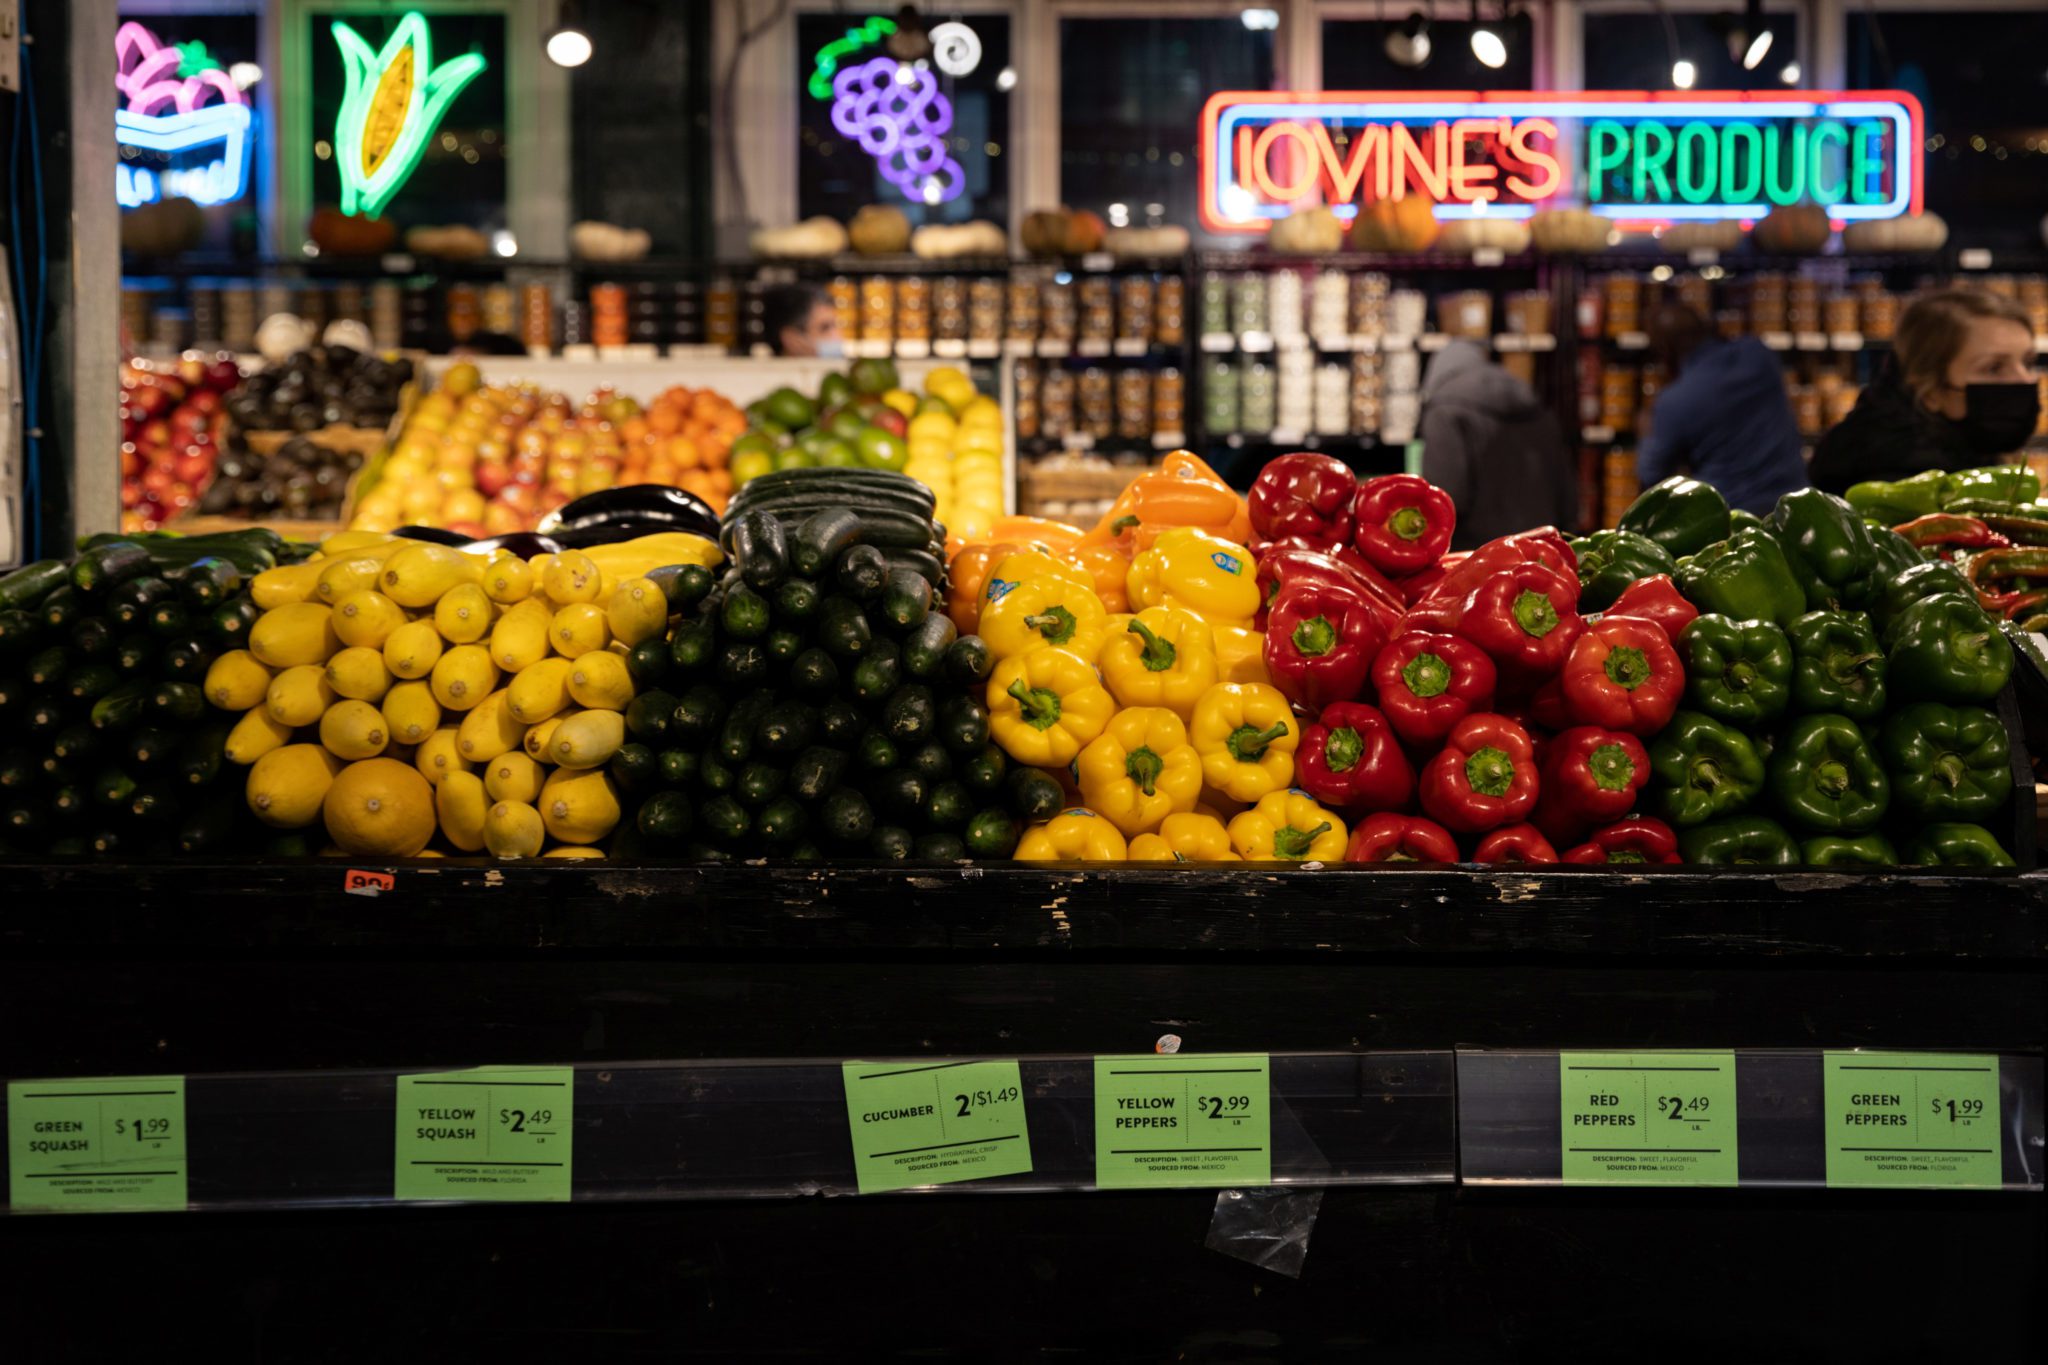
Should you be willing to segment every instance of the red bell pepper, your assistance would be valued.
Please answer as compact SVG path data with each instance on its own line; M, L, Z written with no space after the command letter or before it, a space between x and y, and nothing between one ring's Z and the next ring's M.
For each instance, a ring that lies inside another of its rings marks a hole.
M1372 662L1385 640L1385 630L1365 594L1354 588L1338 584L1303 582L1283 588L1271 606L1264 641L1264 659L1275 686L1298 706L1314 711L1336 702L1351 701L1360 695L1370 674Z
M1685 692L1684 670L1663 627L1653 622L1630 618L1603 619L1585 630L1573 645L1562 672L1563 698L1573 721L1641 735L1652 735L1668 725Z
M1343 861L1354 863L1409 862L1456 863L1459 856L1455 840L1446 829L1427 819L1390 813L1372 815L1355 827Z
M1697 608L1681 596L1669 575L1659 574L1633 582L1602 615L1603 620L1626 618L1652 621L1662 627L1670 641L1675 645L1683 631L1699 614Z
M1536 804L1540 780L1529 735L1520 725L1498 714L1469 715L1452 729L1442 750L1424 767L1419 785L1423 812L1452 830L1476 834L1526 819Z
M1561 669L1585 625L1576 611L1578 584L1576 578L1544 563L1528 562L1497 572L1472 591L1458 624L1457 633L1479 645L1495 661L1504 689L1530 691Z
M1477 845L1472 861L1479 864L1554 863L1559 861L1558 854L1548 839L1534 825L1525 823L1500 828L1486 835Z
M1564 862L1578 864L1626 864L1630 863L1673 864L1681 862L1675 832L1662 821L1647 817L1632 817L1594 831L1586 842L1568 850L1562 856Z
M1448 550L1457 517L1450 495L1417 475L1399 474L1374 477L1359 485L1353 504L1355 527L1353 542L1367 560L1387 574L1400 575L1417 573L1437 561Z
M1650 775L1650 763L1643 743L1630 733L1580 725L1560 733L1549 743L1541 767L1540 793L1534 816L1534 824L1559 844L1578 841L1588 829L1621 819L1631 810Z
M1528 717L1524 724L1552 732L1568 728L1575 723L1567 707L1560 674L1549 679L1527 696L1523 709Z
M1297 785L1328 807L1349 812L1398 810L1413 797L1415 773L1391 725L1379 709L1363 703L1341 702L1325 707L1317 721L1304 729L1295 757Z
M1470 552L1453 552L1440 558L1435 565L1396 580L1396 584L1406 604L1412 606L1424 600L1438 583L1463 564L1470 556Z
M1550 526L1495 539L1476 549L1418 598L1412 599L1411 616L1419 617L1417 627L1445 633L1454 632L1470 594L1498 571L1533 562L1547 564L1572 582L1576 602L1577 560L1560 532Z
M1263 630L1271 603L1282 587L1297 581L1337 583L1356 588L1372 600L1386 630L1391 631L1404 606L1398 588L1361 561L1353 563L1339 556L1351 553L1346 546L1336 552L1314 549L1295 539L1272 541L1256 550L1255 580L1260 591L1261 604L1254 625Z
M1450 635L1418 633L1401 635L1380 650L1372 665L1372 679L1381 707L1390 725L1404 742L1420 748L1435 746L1466 716L1491 707L1497 678L1493 663L1479 647Z
M1304 452L1284 455L1268 462L1259 472L1248 494L1248 514L1255 534L1267 540L1294 538L1321 549L1347 543L1351 535L1350 505L1357 488L1357 477L1343 462L1326 455Z

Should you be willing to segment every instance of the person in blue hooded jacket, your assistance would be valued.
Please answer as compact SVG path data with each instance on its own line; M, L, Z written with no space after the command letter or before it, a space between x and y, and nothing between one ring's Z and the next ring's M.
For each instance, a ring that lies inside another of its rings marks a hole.
M1724 339L1714 335L1705 318L1688 304L1670 303L1652 317L1650 335L1653 351L1675 376L1655 402L1648 432L1637 452L1637 471L1643 488L1683 471L1717 488L1729 505L1761 515L1771 512L1781 494L1807 486L1808 479L1800 440L1778 356L1752 337Z

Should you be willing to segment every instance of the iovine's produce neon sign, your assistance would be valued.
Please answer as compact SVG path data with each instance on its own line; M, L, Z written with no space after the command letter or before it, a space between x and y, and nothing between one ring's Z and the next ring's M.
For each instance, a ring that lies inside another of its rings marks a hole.
M412 173L449 104L488 64L481 54L464 54L435 69L428 23L418 11L406 12L381 51L375 51L348 23L336 19L330 28L342 53L346 74L345 95L336 120L334 148L341 179L341 212L376 217Z
M1199 153L1201 221L1213 233L1256 233L1300 205L1326 201L1340 217L1352 217L1359 202L1421 194L1435 202L1438 217L1526 216L1547 201L1579 203L1604 216L1645 221L1759 218L1777 206L1813 202L1838 219L1880 219L1921 210L1921 108L1905 92L1399 92L1284 93L1251 91L1218 93L1205 104Z
M165 44L140 23L123 23L116 33L117 89L127 102L115 115L117 145L135 152L154 154L151 165L125 159L117 167L117 200L124 207L135 207L170 195L210 207L239 199L247 191L253 116L240 89L205 52L203 43Z

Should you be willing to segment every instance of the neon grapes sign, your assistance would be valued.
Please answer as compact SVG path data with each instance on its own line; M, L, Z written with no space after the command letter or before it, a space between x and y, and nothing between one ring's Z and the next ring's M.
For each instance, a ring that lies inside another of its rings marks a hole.
M948 154L946 137L953 125L952 107L930 70L901 63L890 57L878 57L866 63L841 69L833 80L834 103L830 114L835 128L844 136L858 143L876 162L881 175L909 196L934 204L957 198L966 187L962 166Z
M1921 209L1919 104L1905 92L1416 92L1287 93L1219 92L1204 107L1199 157L1201 222L1213 233L1257 233L1301 203L1327 202L1341 218L1353 216L1359 202L1421 194L1436 203L1437 217L1526 216L1548 201L1583 203L1595 213L1626 220L1757 219L1777 206L1814 202L1843 220L1889 218Z
M117 167L117 201L124 207L133 207L169 196L189 199L201 205L217 205L239 199L247 190L253 116L241 90L196 44L168 46L140 23L127 22L116 31L117 89L127 102L115 115L117 144L138 153L154 153L155 165L123 160Z

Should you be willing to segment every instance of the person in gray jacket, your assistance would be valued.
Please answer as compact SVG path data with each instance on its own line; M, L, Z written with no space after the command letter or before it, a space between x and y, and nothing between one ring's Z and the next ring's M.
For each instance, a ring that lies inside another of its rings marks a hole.
M1576 468L1556 419L1528 384L1504 370L1476 342L1454 339L1431 359L1421 391L1422 476L1451 494L1458 512L1452 550L1469 550L1499 536L1548 524L1573 533L1580 515Z

